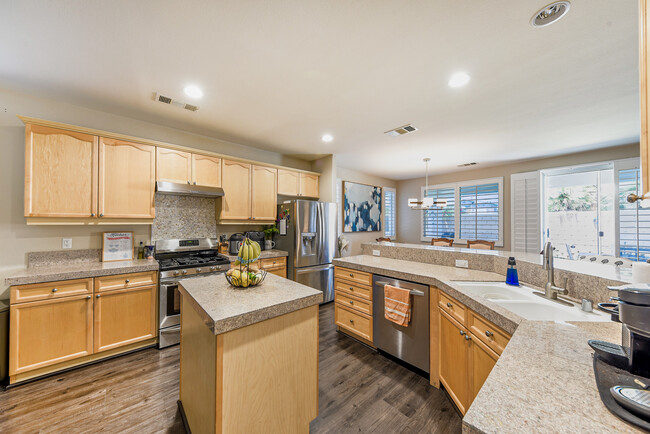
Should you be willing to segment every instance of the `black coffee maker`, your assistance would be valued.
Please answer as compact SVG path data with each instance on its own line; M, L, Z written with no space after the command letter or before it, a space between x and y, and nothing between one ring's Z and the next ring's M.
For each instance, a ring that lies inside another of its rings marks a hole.
M618 290L618 297L611 298L618 303L600 303L598 307L611 314L613 321L621 322L623 333L621 345L595 340L588 341L589 346L594 350L594 367L595 377L601 399L608 409L621 418L647 430L650 430L650 284L631 284L618 287L610 287L609 290Z

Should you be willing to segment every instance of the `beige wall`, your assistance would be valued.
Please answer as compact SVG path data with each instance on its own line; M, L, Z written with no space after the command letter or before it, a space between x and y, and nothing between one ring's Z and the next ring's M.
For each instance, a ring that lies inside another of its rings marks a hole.
M24 196L24 127L17 114L119 133L176 144L274 164L278 164L307 170L311 169L311 163L272 152L226 142L150 123L23 94L0 89L0 170L0 298L8 298L8 292L3 279L10 271L26 266L26 252L35 251L60 250L63 237L72 238L74 249L101 248L101 232L113 230L129 230L135 233L136 242L149 240L150 235L150 225L116 226L27 226L23 216ZM229 233L249 227L218 226L218 230Z
M336 173L336 177L342 181L349 181L372 185L376 186L396 188L397 182L393 180L359 172L346 168L338 167ZM374 241L379 237L383 236L383 225L381 232L345 232L344 235L350 241L350 245L347 255L357 255L361 254L361 243ZM399 192L397 198L399 202ZM342 214L342 209L338 211Z
M510 250L510 175L543 169L613 160L634 157L638 157L640 153L639 144L626 145L550 158L533 160L511 164L471 170L460 170L453 173L429 176L429 185L441 184L480 179L498 177L504 177L504 219L503 223L504 231L504 250ZM399 181L397 185L397 241L407 243L420 243L422 211L408 209L407 201L408 197L420 197L422 188L426 183L423 177L409 180Z

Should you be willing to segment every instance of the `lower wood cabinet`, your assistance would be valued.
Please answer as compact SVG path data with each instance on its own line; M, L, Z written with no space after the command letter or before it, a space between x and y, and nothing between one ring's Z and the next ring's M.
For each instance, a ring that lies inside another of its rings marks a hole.
M335 323L340 330L368 344L373 345L372 282L372 274L336 266L335 269Z
M157 272L138 273L28 285L11 287L9 365L9 372L11 384L144 346L155 344L157 337Z
M439 379L461 412L465 414L486 380L510 338L509 334L447 295L440 292L438 311L439 323L438 332L438 355Z
M13 375L40 368L91 354L93 350L93 304L91 295L79 295L61 298L10 305L10 347L9 374Z
M94 309L94 351L98 352L107 350L156 337L156 286L149 286L103 292L95 296Z

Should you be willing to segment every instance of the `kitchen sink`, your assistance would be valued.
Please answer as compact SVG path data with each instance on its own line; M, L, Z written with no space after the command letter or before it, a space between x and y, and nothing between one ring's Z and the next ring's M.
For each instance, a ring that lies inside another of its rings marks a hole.
M528 320L553 321L575 321L606 322L611 320L609 315L599 311L587 312L582 311L579 305L572 303L565 305L535 295L536 290L524 285L516 287L500 282L453 282L472 295L484 298Z

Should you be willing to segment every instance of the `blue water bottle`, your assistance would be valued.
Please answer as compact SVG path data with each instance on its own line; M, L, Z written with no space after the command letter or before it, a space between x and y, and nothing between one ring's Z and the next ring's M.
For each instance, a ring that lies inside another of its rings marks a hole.
M508 266L505 283L509 285L519 286L518 274L516 266L516 262L514 257L509 257L508 262Z

